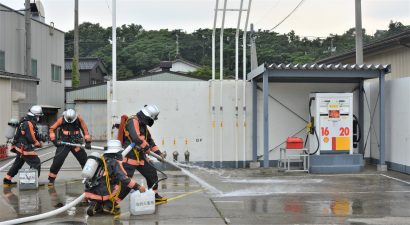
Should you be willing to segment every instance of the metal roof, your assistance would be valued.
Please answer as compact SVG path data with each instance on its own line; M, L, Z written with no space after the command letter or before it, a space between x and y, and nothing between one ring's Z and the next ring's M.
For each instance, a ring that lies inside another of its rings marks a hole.
M341 64L342 63L336 64L315 64L317 63L309 64L286 64L280 63L282 64L272 64L266 67L268 69L274 69L278 70L283 69L304 70L378 70L382 70L387 73L392 71L391 70L391 66L390 65L374 64Z
M280 82L319 82L346 83L344 82L353 83L361 81L359 80L367 79L378 78L381 73L386 74L391 72L391 65L373 64L314 64L283 64L262 65L250 72L247 76L248 80L262 79L265 73L268 75L269 81Z
M90 70L94 68L100 60L99 58L80 58L79 63L79 70ZM65 59L65 68L66 72L67 70L71 71L72 69L72 59Z
M0 71L0 77L5 78L13 79L24 80L39 82L41 80L38 78L33 76L29 76L21 74L5 72L6 71Z
M363 47L363 52L365 55L368 54L375 52L379 52L388 49L390 49L396 46L400 46L409 47L410 41L410 29L403 32L375 41L368 44ZM345 52L325 58L319 60L317 63L335 63L355 57L355 55L356 50L352 49Z

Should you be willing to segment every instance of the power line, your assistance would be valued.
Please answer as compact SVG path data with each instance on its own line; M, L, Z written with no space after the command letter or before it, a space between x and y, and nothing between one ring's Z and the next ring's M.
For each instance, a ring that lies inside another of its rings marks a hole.
M257 22L253 23L256 25L260 24L258 23L260 22L274 9L277 7L281 0L277 0L275 5L274 5L266 11L267 12L263 14L263 16L258 19Z
M271 29L269 31L271 32L272 31L279 26L294 13L301 5L305 0L301 0L297 6L283 19L275 26Z

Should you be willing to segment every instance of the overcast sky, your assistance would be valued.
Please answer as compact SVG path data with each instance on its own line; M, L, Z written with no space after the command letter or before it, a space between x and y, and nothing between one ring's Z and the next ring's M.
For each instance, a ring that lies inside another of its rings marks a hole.
M141 24L146 30L163 28L174 29L180 29L191 32L200 28L212 28L214 14L215 0L117 0L117 26L130 23ZM285 22L274 30L280 33L286 33L293 29L298 35L307 36L317 36L322 37L331 34L340 34L354 26L354 0L305 0L301 6ZM368 34L372 34L378 29L386 29L390 20L398 21L410 26L410 0L362 0L363 26ZM253 0L250 15L250 22L255 24L255 29L271 29L277 24L296 7L300 0ZM66 31L73 29L74 5L74 0L41 0L44 6L47 23L54 22L56 28ZM100 24L104 27L111 26L111 0L80 0L79 19L81 23L86 21ZM226 27L236 27L238 12L228 12L226 18ZM16 9L24 8L24 0L0 0L3 4ZM240 0L228 0L227 8L239 8ZM218 19L218 26L221 26L221 12ZM219 0L221 9L223 6L223 0ZM244 6L248 5L248 0L244 0Z

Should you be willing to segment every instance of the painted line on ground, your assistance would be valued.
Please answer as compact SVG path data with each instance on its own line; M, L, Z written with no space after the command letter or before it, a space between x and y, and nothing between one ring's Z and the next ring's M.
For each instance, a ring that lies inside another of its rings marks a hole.
M171 198L168 199L168 202L171 201L181 198L191 195L195 193L197 193L205 190L207 189L199 189L197 190L183 194L179 195L175 197Z
M394 177L389 176L384 174L380 174L381 176L395 180L406 184L410 185L410 182L405 181Z

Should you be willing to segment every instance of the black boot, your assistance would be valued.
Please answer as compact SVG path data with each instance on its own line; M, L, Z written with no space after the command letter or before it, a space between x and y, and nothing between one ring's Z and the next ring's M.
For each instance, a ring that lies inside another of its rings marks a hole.
M13 186L17 184L17 182L14 182L8 179L4 178L3 181L3 185L6 186Z
M155 202L158 203L163 203L167 202L167 198L165 197L160 196L157 192L155 195Z
M98 202L92 201L90 201L90 204L87 210L87 215L89 216L93 216L97 214L99 212L101 212L101 206Z

